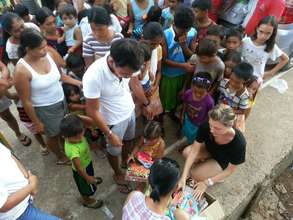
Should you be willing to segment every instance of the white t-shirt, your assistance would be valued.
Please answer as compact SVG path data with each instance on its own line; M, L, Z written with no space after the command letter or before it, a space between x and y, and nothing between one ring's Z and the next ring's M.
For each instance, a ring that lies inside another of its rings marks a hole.
M266 62L270 59L274 61L283 54L283 52L275 43L273 50L270 52L266 52L265 49L266 45L264 45L258 46L254 44L250 37L247 37L242 40L242 56L244 60L252 65L254 69L254 75L258 77L258 78L262 78L264 74Z
M83 77L83 88L84 96L89 99L99 99L100 104L100 108L99 110L108 125L115 125L129 118L134 110L134 104L129 87L129 83L130 79L124 78L120 79L112 73L108 66L107 62L107 58L109 54L108 54L103 57L95 61L88 69L85 73Z
M27 185L28 185L28 181L24 176L14 160L11 155L11 152L5 146L0 143L0 209L5 204L9 196ZM23 214L26 209L28 205L29 195L25 199L13 208L8 211L4 213L0 211L0 219L10 220L14 220Z

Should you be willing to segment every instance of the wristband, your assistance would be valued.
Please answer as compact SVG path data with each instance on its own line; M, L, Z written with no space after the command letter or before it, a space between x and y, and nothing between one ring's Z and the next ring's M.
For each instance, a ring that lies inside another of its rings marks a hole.
M209 178L207 179L208 185L209 186L213 186L214 184L214 183L211 178Z

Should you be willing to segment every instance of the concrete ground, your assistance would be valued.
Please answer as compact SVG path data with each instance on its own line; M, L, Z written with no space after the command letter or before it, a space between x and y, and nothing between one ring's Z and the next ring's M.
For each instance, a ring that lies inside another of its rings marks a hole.
M291 133L293 126L292 120L293 104L293 70L283 77L288 83L289 88L285 94L280 94L274 89L270 87L264 88L257 97L257 102L247 122L247 127L245 135L248 143L247 148L247 160L245 164L240 166L236 173L227 179L224 183L216 185L208 191L221 202L226 215L226 219L238 219L251 199L261 187L263 182L267 181L276 176L276 174L292 162L292 155L293 137ZM65 219L90 219L104 220L108 219L101 210L91 210L81 206L78 199L79 195L73 180L70 166L55 166L55 157L51 154L45 157L41 156L38 145L35 140L30 147L23 147L16 139L13 133L1 119L0 124L0 130L7 138L13 147L16 154L27 168L39 177L39 192L35 202L37 206L48 212L59 216ZM103 177L104 181L98 189L96 197L106 199L106 206L113 212L115 220L121 219L121 210L126 196L118 192L112 179L112 172L106 159L100 159L93 153L94 164L96 175ZM167 138L166 140L168 146L176 140L175 135L176 125L168 120L166 127ZM178 160L180 164L184 164L182 158L175 150L169 156ZM11 108L16 116L15 107L11 107ZM28 131L21 127L24 132L29 135Z

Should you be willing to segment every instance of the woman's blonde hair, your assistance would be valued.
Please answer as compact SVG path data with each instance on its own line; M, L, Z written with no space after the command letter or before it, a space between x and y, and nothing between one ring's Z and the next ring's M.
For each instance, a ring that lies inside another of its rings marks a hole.
M209 111L209 118L211 118L211 119L219 122L228 127L232 127L234 124L235 118L236 118L235 114L230 106L223 104L219 104L214 107L214 108Z

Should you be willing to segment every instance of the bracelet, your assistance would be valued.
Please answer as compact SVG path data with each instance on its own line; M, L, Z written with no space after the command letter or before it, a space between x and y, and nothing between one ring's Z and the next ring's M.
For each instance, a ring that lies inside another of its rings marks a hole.
M207 179L208 185L209 186L213 186L214 184L214 183L211 178L209 178Z

